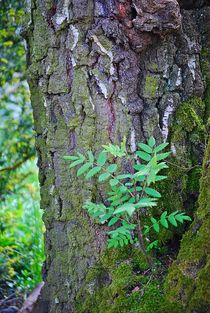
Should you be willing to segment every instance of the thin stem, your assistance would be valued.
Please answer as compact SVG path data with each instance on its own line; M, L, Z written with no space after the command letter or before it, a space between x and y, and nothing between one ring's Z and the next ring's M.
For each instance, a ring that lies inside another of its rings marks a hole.
M140 248L146 259L148 264L150 265L148 266L152 266L152 261L150 257L146 251L145 245L144 242L142 229L141 225L141 221L140 216L138 211L137 214L137 218L138 222L137 227L137 231L138 239L140 244Z
M0 172L9 171L13 171L15 170L19 167L25 162L30 159L34 156L33 154L29 154L29 155L20 161L19 161L12 166L10 166L0 169Z
M132 197L134 198L135 197L133 193L130 191L129 190L125 185L118 180L119 184L122 186L127 188L128 192L131 196ZM110 174L110 175L113 179L117 179L116 178L112 173L108 172L107 171L107 170L102 167L104 166L100 166L102 170L102 171ZM99 166L97 163L92 163L96 166Z
M193 169L193 168L200 167L200 165L196 165L188 168L180 166L176 164L166 160L165 162L171 165L184 170L187 171L189 171Z
M136 214L137 224L137 233L140 246L140 249L144 256L145 256L146 260L150 267L152 266L152 262L150 256L147 254L145 246L143 237L143 233L141 223L140 214L138 210ZM134 178L134 184L135 202L137 202L136 182L136 181ZM146 187L146 180L145 180L140 196L140 200L143 196L145 187ZM132 161L130 161L131 167L133 171ZM134 170L132 174L134 175Z

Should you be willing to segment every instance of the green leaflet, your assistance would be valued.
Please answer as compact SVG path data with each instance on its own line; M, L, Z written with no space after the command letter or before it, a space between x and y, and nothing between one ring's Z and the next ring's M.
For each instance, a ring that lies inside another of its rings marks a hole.
M116 164L112 164L108 166L107 171L111 173L114 173L117 169L117 165Z
M144 189L147 194L154 197L160 198L161 196L161 194L159 192L152 188L147 187Z
M102 166L106 163L107 157L107 153L104 151L100 152L100 153L97 160L97 164L98 166Z
M120 158L126 155L125 145L122 144L121 147L117 146L118 145L108 144L110 145L105 145L101 146L104 148L104 151L108 152L114 156L114 157L118 157Z
M93 168L87 173L86 178L87 179L91 178L92 177L98 173L101 169L101 167L97 166Z
M136 151L136 155L140 158L145 161L150 161L151 159L151 155L145 152L140 151Z
M64 156L63 159L65 160L69 160L73 161L78 159L78 156L72 156L74 155L70 156Z
M160 227L158 222L155 218L151 217L151 222L153 223L153 227L156 232L159 233Z
M166 211L162 213L160 220L161 225L166 228L168 228L168 222L166 218L167 216L167 211Z
M192 221L192 219L188 216L182 216L182 219L188 221ZM176 217L177 219L177 216Z
M138 191L137 192L144 190L143 189L143 188L139 186L135 187L137 188L132 188L128 190L132 192Z
M155 145L156 141L154 137L152 136L151 136L148 141L148 144L151 148Z
M131 215L133 214L135 210L135 206L131 203L126 203L116 209L114 212L114 214L122 213L126 213L124 212L128 213L129 216L133 216Z
M169 143L163 143L159 145L155 148L154 149L154 153L160 152L161 151L169 145Z
M157 175L156 174L155 181L159 181L163 180L167 178L167 176Z
M152 207L157 205L158 204L154 201L157 199L153 198L143 198L139 201L137 201L139 202L135 204L136 209L137 208Z
M145 228L144 233L144 235L148 234L150 230L150 227L148 225L144 225L144 230Z
M167 158L170 154L170 152L166 152L166 153L157 154L157 161L163 160L163 159Z
M116 247L120 246L123 247L123 246L128 244L129 243L133 244L134 242L130 232L132 230L137 226L133 224L128 224L124 222L123 222L121 227L119 227L116 229L112 231L109 231L108 234L109 234L111 238L109 239L108 240L108 248Z
M118 175L117 174L116 179L121 180L129 178L133 177L132 176L131 174L120 174L122 175Z
M113 201L112 200L112 205L115 206L117 206L121 204L129 199L129 197L130 196L126 195L125 196L120 198Z
M168 221L174 226L177 227L177 222L175 218L171 213L168 217Z
M149 154L153 152L152 148L150 146L143 143L141 143L137 145L141 148L141 149L147 153L149 153Z
M102 182L106 180L110 177L110 173L104 172L106 173L101 174L98 179L99 182Z
M88 151L88 157L90 162L93 163L94 161L94 156L92 152L93 151Z
M158 246L158 240L156 240L154 241L148 245L148 247L146 249L147 253L148 252L153 249L153 248Z
M86 172L92 165L92 163L88 162L89 163L85 163L82 167L79 168L77 172L77 176L79 176Z
M112 226L113 225L119 220L118 217L114 217L109 221L108 226Z
M111 186L115 186L120 182L116 179L111 179L109 183L110 183Z
M84 160L82 159L78 159L80 160L74 161L74 162L70 164L69 168L72 168L84 162Z

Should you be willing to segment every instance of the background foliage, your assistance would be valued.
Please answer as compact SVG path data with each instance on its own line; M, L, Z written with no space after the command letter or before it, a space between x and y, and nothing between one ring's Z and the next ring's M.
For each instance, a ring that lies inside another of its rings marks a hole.
M0 129L0 298L2 298L14 290L22 293L30 291L41 279L41 264L43 260L43 240L42 236L43 226L41 219L41 212L39 209L39 191L38 178L35 157L34 141L32 127L32 112L30 104L30 98L28 86L25 79L25 59L24 42L20 35L23 1L7 0L2 0L0 3L0 70L1 74L0 79Z

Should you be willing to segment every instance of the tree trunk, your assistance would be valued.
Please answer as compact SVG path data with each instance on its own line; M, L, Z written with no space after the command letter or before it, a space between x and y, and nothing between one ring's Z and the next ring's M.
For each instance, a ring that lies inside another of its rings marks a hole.
M105 226L94 225L90 218L80 209L86 199L99 200L104 198L105 194L104 190L94 182L85 182L71 173L62 157L77 151L84 152L91 149L97 153L103 143L118 143L126 136L128 149L135 151L137 143L146 140L151 134L160 142L169 140L172 153L171 162L176 164L169 169L169 180L160 186L163 196L159 207L169 210L184 209L192 214L198 194L198 182L205 143L207 103L204 99L206 83L200 65L207 66L206 39L210 9L207 5L209 1L180 1L179 5L176 0L127 0L123 1L79 0L32 0L28 11L25 34L27 39L28 69L35 128L41 191L41 206L44 211L44 220L46 228L45 241L46 262L44 268L45 285L40 302L42 306L42 311L47 313L88 312L131 312L130 307L123 304L127 296L122 289L128 286L128 282L117 286L117 270L125 274L127 266L131 272L136 254L135 248L124 253L116 251L108 252L105 246ZM161 240L172 240L173 236L171 232L160 234ZM128 280L133 279L132 273Z
M177 312L183 312L183 308L185 313L196 312L200 313L203 312L209 312L210 308L210 283L209 279L210 267L210 257L209 259L210 251L210 202L210 139L207 147L203 164L203 175L201 181L201 186L199 200L199 207L196 213L194 221L189 229L183 237L180 250L177 259L170 268L165 284L166 293L169 301L177 305Z

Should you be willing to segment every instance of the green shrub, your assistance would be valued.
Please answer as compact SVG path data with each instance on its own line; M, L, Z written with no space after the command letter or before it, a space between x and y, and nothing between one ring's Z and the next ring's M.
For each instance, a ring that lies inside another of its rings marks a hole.
M167 176L158 175L160 171L168 167L164 160L169 156L170 152L161 152L168 146L167 142L156 146L156 140L152 136L145 145L143 142L138 144L139 150L133 153L129 153L126 149L126 145L125 141L119 146L111 144L102 146L104 149L99 153L97 159L90 150L86 155L77 152L77 155L65 156L64 159L71 162L70 167L71 169L79 165L76 176L85 175L86 180L98 175L98 182L103 184L108 181L111 189L108 193L107 199L102 203L97 203L87 200L83 207L96 222L100 222L101 224L108 223L109 229L108 233L109 237L108 242L108 248L113 248L122 247L129 244L133 244L138 242L141 252L145 255L149 263L152 263L146 253L158 245L158 239L150 241L149 232L159 233L161 226L167 229L170 224L177 228L178 223L182 223L186 220L191 221L191 218L184 213L177 210L169 214L165 210L161 215L159 219L155 218L150 209L157 206L157 202L161 195L154 187L158 182L167 178ZM121 170L119 159L123 160L124 164L128 164L126 171ZM146 242L149 242L146 247Z
M21 293L28 292L31 290L42 280L41 275L41 268L44 256L43 249L43 225L41 217L42 213L39 207L39 191L37 169L34 161L29 161L16 171L19 177L26 177L15 186L15 190L6 196L5 201L0 202L0 286L6 291L10 289L18 290Z

